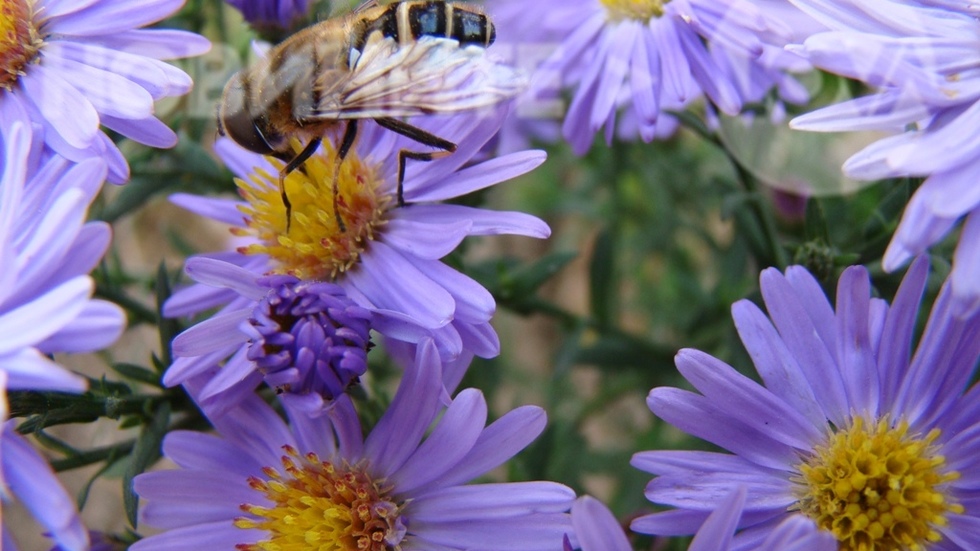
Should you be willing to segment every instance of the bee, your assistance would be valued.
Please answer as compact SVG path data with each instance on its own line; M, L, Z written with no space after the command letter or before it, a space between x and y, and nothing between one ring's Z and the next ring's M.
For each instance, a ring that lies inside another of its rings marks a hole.
M218 111L218 130L248 150L282 159L285 163L279 174L279 187L287 215L287 232L291 208L283 183L286 176L303 165L328 133L345 124L334 164L333 202L339 228L345 230L337 208L339 167L354 144L360 119L371 119L381 126L439 151L427 152L400 150L398 156L397 205L404 206L403 185L406 159L429 161L455 152L456 144L406 122L401 117L456 112L489 106L514 96L522 90L525 81L518 71L485 57L485 49L494 42L496 32L490 19L475 7L444 1L402 1L383 5L371 0L347 15L325 20L295 33L271 49L265 58L235 74L225 87ZM303 147L297 154L289 142L297 138Z

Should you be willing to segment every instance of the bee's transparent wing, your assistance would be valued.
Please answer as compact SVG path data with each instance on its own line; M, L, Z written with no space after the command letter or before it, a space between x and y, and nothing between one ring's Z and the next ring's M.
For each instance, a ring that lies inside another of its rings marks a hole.
M393 38L380 38L376 35L350 65L354 68L341 79L330 83L328 74L317 81L319 100L312 114L313 118L341 119L386 117L455 112L489 106L516 96L526 87L526 79L521 72L488 56L485 49L475 46L461 47L455 40L426 36L401 48Z

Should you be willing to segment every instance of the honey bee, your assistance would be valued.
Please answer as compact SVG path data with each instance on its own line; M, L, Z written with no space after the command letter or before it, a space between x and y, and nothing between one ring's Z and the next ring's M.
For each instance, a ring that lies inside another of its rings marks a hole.
M495 28L487 16L476 8L464 4L441 1L402 1L383 5L371 0L347 15L325 20L299 31L271 49L263 60L235 74L226 86L218 110L218 131L252 152L278 157L286 163L279 174L279 187L287 215L287 232L291 209L284 185L285 176L298 168L312 155L328 132L345 124L334 167L333 198L338 227L344 229L337 207L339 169L356 139L358 119L373 119L378 125L440 151L430 152L399 150L398 158L397 204L404 205L402 191L406 159L429 161L455 152L456 144L403 121L400 117L428 114L444 114L488 106L517 95L525 81L516 70L486 58L485 49L495 41ZM298 138L303 148L296 154L289 141Z

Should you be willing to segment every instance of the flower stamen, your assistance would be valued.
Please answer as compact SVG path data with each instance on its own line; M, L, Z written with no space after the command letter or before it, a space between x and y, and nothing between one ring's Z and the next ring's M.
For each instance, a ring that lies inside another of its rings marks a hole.
M240 508L251 516L235 518L234 524L237 528L267 530L270 538L256 543L235 545L239 551L396 551L405 533L399 514L399 507L389 498L390 488L370 478L363 465L334 465L311 453L301 456L292 446L283 446L282 472L269 468L264 470L268 480L250 477L249 486L271 502L271 506L244 504Z
M940 433L937 428L924 435L910 435L908 423L903 421L893 428L885 418L868 427L862 418L856 418L851 426L831 435L826 445L815 447L813 454L798 467L802 476L794 480L799 486L799 509L825 530L832 532L840 543L840 550L903 549L921 550L943 538L936 527L948 524L947 513L963 513L963 506L953 502L946 490L948 483L959 478L959 472L943 470L946 462L934 444Z
M645 22L655 17L661 17L664 13L664 5L670 0L599 0L606 8L610 16L613 20L632 19Z
M287 224L286 211L279 192L277 175L259 169L246 180L235 179L239 192L248 203L239 208L245 216L245 227L232 229L233 234L256 237L258 242L239 249L242 254L268 254L276 266L275 273L292 275L303 280L331 280L352 267L385 223L385 215L392 196L381 191L382 183L375 168L361 160L353 150L344 158L337 180L339 192L337 204L344 227L339 227L334 213L333 190L333 174L336 151L329 140L324 140L322 149L304 163L303 169L291 172L285 179L286 192L292 204L291 222ZM284 166L280 160L268 158L277 171Z

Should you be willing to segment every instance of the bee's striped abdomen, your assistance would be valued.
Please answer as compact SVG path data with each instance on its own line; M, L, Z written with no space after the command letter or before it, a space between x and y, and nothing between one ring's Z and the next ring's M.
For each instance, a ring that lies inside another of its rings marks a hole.
M356 32L351 44L351 48L361 51L369 36L375 32L380 32L384 37L397 39L399 43L405 45L425 36L441 37L454 39L462 45L477 45L486 47L493 43L496 34L493 25L483 13L442 1L404 1L387 5L376 18L364 21L362 27Z

